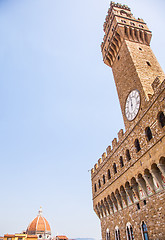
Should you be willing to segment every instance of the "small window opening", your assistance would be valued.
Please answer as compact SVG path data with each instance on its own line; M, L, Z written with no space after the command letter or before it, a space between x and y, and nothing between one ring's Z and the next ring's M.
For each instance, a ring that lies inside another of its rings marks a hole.
M115 163L113 164L114 174L118 173L117 172L117 168Z
M141 204L137 203L137 209L140 210L140 205Z
M139 152L141 149L140 144L138 138L137 140L136 138L135 143L136 152Z
M95 192L97 192L97 185L95 183Z
M103 184L105 184L105 175L103 175Z
M130 153L128 149L126 151L126 155L127 161L130 161L131 159Z
M147 63L147 65L151 67L151 65L149 61L145 62Z
M99 179L98 184L100 189L101 187L101 183Z
M120 157L120 164L121 168L124 167L123 157L121 155Z
M152 133L150 127L148 127L145 129L145 133L148 141L150 141L152 138Z
M147 227L145 223L144 222L143 220L141 227L142 229L143 239L145 240L149 240Z
M108 179L111 179L111 176L110 169L108 169Z
M146 200L143 201L144 205L146 205Z
M142 49L143 48L139 47L139 50L142 51Z
M158 115L158 120L162 128L165 126L165 116L163 112L160 112Z
M120 56L118 56L118 60L120 60Z
M109 229L107 229L106 234L106 240L110 240L110 233Z

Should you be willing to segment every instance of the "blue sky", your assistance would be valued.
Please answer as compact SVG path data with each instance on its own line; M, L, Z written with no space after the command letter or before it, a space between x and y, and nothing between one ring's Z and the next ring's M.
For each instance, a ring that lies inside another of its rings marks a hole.
M100 46L103 36L103 25L110 1L94 0L8 0L4 1L0 0L0 7L0 150L0 164L1 168L0 181L1 198L0 203L0 234L20 232L26 228L32 219L36 216L40 206L43 206L43 213L51 225L53 235L57 234L66 234L69 238L88 237L100 239L100 223L92 208L92 198L91 191L90 170L100 157L120 129L124 127L111 69L103 63L101 53ZM165 17L164 13L165 5L164 0L145 0L126 0L120 2L130 6L134 15L143 18L153 32L153 36L151 46L163 69L165 71L164 57L165 53L164 42L165 37L164 28Z

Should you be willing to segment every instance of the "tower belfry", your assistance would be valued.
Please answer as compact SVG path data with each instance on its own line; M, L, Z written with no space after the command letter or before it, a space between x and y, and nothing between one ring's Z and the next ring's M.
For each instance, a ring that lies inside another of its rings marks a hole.
M125 5L118 4L111 2L110 6L106 20L104 24L104 29L105 35L101 47L103 58L104 63L111 67L113 72L115 82L118 94L122 112L125 125L126 129L131 125L136 116L140 116L140 110L143 110L147 101L148 102L154 93L152 86L152 84L157 77L158 77L161 83L164 79L164 73L161 68L157 60L150 47L150 43L152 35L145 22L141 18L136 19L131 12L130 8ZM127 98L129 100L126 107ZM138 104L135 104L137 100Z

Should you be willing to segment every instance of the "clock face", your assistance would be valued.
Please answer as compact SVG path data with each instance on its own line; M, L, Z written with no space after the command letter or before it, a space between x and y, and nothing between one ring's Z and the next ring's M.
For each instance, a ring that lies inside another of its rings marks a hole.
M125 108L125 114L128 120L131 121L137 116L140 106L140 94L138 90L134 90L132 91L131 91L127 98Z

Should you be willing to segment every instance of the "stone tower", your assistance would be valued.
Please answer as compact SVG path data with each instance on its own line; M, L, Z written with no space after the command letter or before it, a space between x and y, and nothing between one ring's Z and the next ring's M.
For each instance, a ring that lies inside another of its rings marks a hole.
M133 16L129 7L111 2L111 6L108 12L104 26L104 31L105 33L104 40L101 46L103 57L105 63L112 68L120 103L125 125L127 130L132 124L132 120L134 120L136 116L135 115L139 112L137 120L141 115L142 111L146 104L154 93L152 88L152 84L156 77L159 77L161 83L164 79L164 73L161 68L157 60L150 47L150 43L152 35L147 26L145 22L141 19L135 19ZM131 116L131 112L125 115L126 107L125 105L128 94L134 89L138 90L140 94L140 102L139 109L135 110L135 114Z
M152 35L145 22L141 19L134 18L129 7L125 5L117 4L111 2L104 26L105 37L101 46L104 63L111 67L113 72L126 131L125 134L122 129L118 132L118 139L114 138L112 142L112 146L108 146L106 151L102 155L91 171L92 188L93 196L93 206L95 211L101 222L102 236L103 240L115 239L140 240L161 240L165 239L164 203L165 199L165 90L165 86L164 73L159 64L150 47L150 43Z

